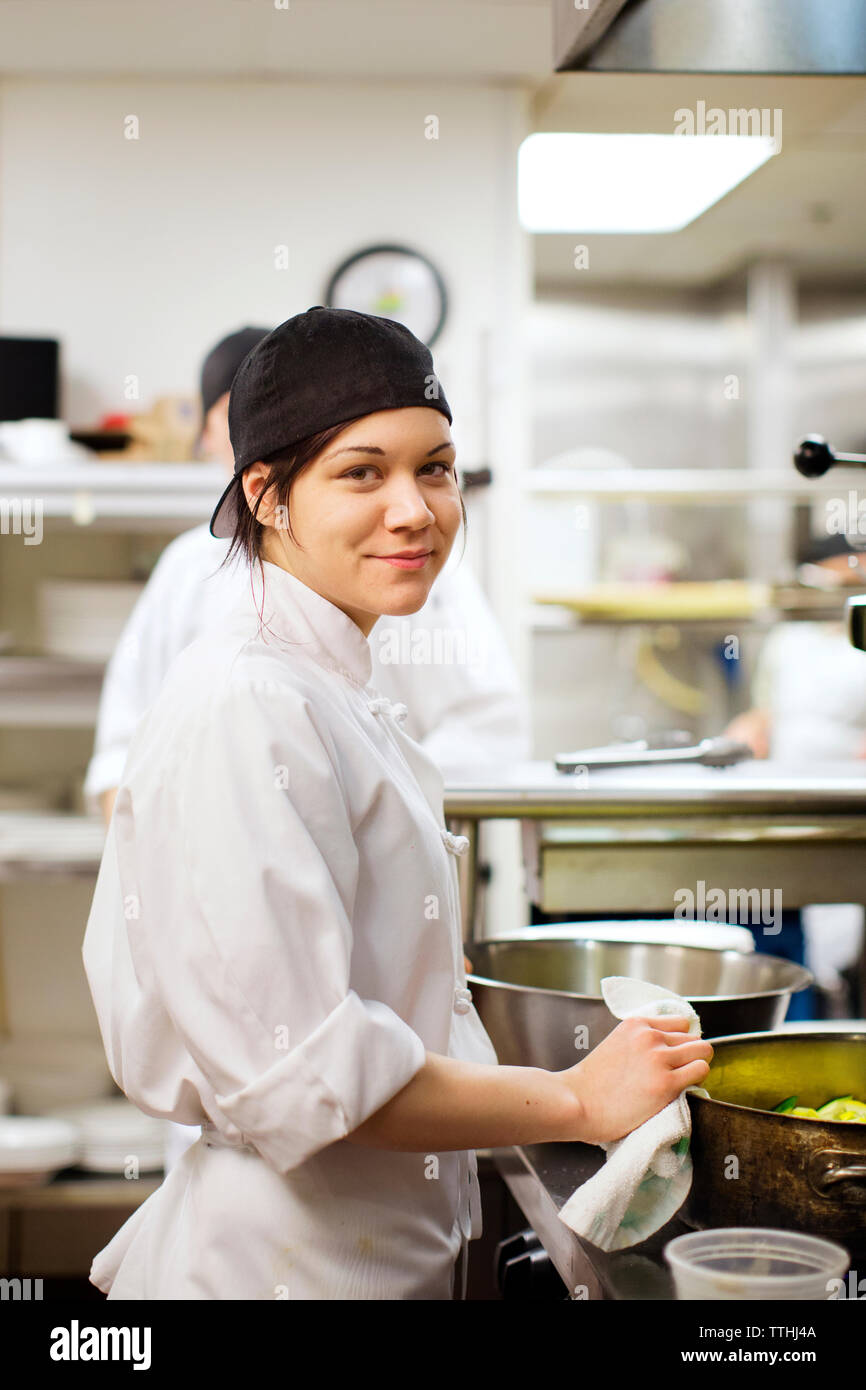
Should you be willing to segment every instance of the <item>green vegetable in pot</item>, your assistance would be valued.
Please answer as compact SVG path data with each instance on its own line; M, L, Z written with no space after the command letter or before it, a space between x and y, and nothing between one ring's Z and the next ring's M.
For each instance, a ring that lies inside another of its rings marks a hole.
M797 1105L798 1096L794 1095L787 1098L774 1108L774 1112L779 1113L788 1113Z
M846 1122L866 1122L866 1104L849 1096L835 1098L818 1109L818 1117L823 1119L838 1120Z
M773 1113L788 1114L798 1118L815 1118L836 1121L858 1123L866 1123L866 1104L849 1094L831 1099L819 1108L803 1107L797 1106L798 1095L788 1097L775 1107Z

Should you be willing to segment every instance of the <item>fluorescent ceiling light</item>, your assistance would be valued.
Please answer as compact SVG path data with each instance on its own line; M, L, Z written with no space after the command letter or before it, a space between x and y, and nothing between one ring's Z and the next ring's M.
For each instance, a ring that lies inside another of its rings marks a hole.
M777 148L772 136L727 135L535 133L524 139L518 154L518 197L520 222L525 229L536 232L639 233L676 231L689 224L770 158Z

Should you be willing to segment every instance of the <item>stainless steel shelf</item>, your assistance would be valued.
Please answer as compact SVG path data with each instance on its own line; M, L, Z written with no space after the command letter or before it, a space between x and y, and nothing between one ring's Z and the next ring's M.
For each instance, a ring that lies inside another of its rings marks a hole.
M797 473L792 464L790 471L738 469L591 470L534 468L526 471L520 478L519 487L526 493L589 497L610 501L643 498L653 501L701 506L721 502L740 505L759 498L773 498L792 502L813 502L824 496L847 496L848 490L866 489L866 477L862 470L837 468L820 479L809 480Z
M105 673L105 662L75 661L49 655L0 655L0 726L11 727L95 728L101 688Z
M193 524L208 519L229 478L223 466L213 463L73 463L23 466L0 461L0 493L14 514L15 503L25 507L38 503L44 518L62 520L79 527L120 523L152 527L156 525Z
M100 819L67 813L17 811L0 813L0 882L29 879L44 881L46 877L95 876L100 865L105 839L105 828Z

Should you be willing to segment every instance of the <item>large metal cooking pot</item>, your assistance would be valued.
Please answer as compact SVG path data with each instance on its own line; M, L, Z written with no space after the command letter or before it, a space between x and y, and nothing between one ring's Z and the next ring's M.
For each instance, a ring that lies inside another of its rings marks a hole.
M785 1033L713 1038L714 1057L704 1085L711 1098L687 1093L692 1121L691 1151L694 1168L691 1190L679 1214L686 1223L702 1229L721 1226L770 1226L836 1238L853 1252L866 1254L866 1124L815 1120L768 1113L786 1098L797 1094L800 1105L816 1108L836 1096L851 1094L866 1101L866 1033Z
M468 979L473 1001L502 1064L535 1066L560 1071L578 1062L619 1024L601 998L600 983L605 976L628 976L666 987L687 999L698 1011L704 1037L773 1029L783 1022L791 994L812 982L811 973L792 962L768 955L706 948L596 940L501 938L471 944L474 969ZM589 1030L586 1037L575 1034L580 1026Z

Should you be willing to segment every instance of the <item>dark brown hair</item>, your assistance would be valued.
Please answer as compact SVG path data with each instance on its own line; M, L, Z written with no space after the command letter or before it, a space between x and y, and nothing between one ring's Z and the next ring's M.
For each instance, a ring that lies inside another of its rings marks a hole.
M335 437L364 415L334 425L263 457L260 461L270 466L270 472L252 508L248 505L240 477L237 483L237 519L231 544L222 564L227 565L234 554L243 553L251 567L257 561L261 567L263 541L267 527L258 520L258 512L266 495L273 490L275 494L275 506L283 507L289 534L296 541L291 525L290 510L290 494L293 483ZM463 496L459 494L464 526L464 547L468 521Z

